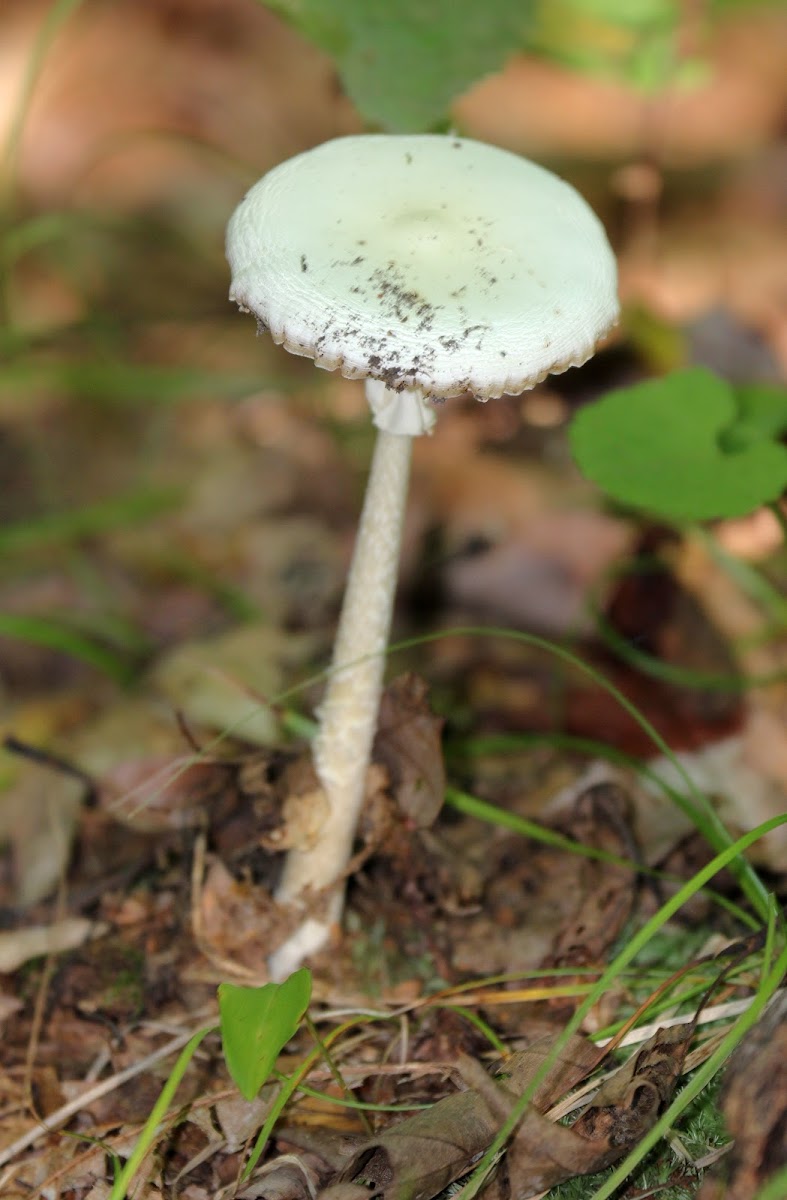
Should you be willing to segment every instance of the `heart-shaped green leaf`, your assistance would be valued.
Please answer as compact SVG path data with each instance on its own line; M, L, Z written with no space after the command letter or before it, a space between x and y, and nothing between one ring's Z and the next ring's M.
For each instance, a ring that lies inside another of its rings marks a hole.
M763 391L741 389L741 408L731 387L704 368L692 368L617 391L581 411L573 423L570 434L572 450L583 473L619 502L671 520L697 520L742 515L779 496L787 486L787 449L769 438L766 433L778 432L780 425L775 421L766 427L762 404ZM758 436L743 438L745 444L724 448L722 434L742 418L754 429Z
M311 993L311 973L303 967L280 984L271 983L256 988L223 983L218 988L221 1030L225 1060L233 1079L244 1097L249 1101L255 1097L268 1077L282 1049L294 1034L308 1005Z
M405 132L429 129L446 116L453 100L478 80L500 68L508 57L524 44L532 23L534 0L485 0L481 3L456 0L324 0L265 0L266 6L275 10L334 58L346 90L365 118L387 130Z

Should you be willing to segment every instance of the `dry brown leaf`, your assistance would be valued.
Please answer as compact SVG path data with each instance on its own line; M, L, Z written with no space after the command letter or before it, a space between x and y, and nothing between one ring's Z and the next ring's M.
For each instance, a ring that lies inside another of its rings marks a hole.
M460 1070L471 1089L447 1097L428 1109L390 1127L381 1134L362 1143L340 1173L337 1183L343 1187L362 1184L389 1200L426 1200L468 1171L486 1149L509 1112L515 1096L522 1093L536 1074L550 1048L549 1038L513 1056L498 1068L498 1079L504 1080L504 1086L488 1075L479 1064L465 1055L460 1060ZM534 1102L544 1108L586 1074L598 1057L595 1047L578 1035L571 1040L537 1090ZM320 1196L338 1200L335 1184Z
M23 907L34 904L50 892L66 869L71 852L79 814L83 802L84 788L79 782L33 763L21 763L15 781L4 791L0 814L0 842L11 846L13 864L10 885L3 888L3 902Z
M631 1149L653 1125L670 1100L677 1082L695 1026L691 1023L660 1030L609 1079L600 1088L591 1105L572 1127L575 1133L593 1143L606 1142L614 1157L604 1161L613 1161ZM601 1169L594 1165L591 1170Z
M127 759L118 763L99 779L98 792L100 806L115 819L142 833L160 834L168 831L204 825L208 809L215 813L215 806L231 787L231 764L214 760L192 761L189 754L164 754Z
M782 991L732 1055L724 1079L721 1096L721 1105L728 1128L735 1140L729 1156L703 1185L697 1200L748 1200L758 1194L773 1174L787 1164L787 1079L783 1067L787 1059L787 992Z
M269 1112L271 1101L270 1091L266 1086L252 1101L247 1101L239 1095L234 1093L216 1101L211 1114L211 1124L220 1129L229 1152L234 1153L242 1149L249 1139L258 1132Z
M260 835L260 843L268 850L281 851L293 848L310 849L318 839L322 828L330 813L328 803L313 766L311 756L307 754L287 765L275 789L279 797L278 804L268 805L269 819ZM268 785L266 790L269 794L272 789ZM270 820L274 822L271 829Z
M215 862L210 868L199 896L197 937L201 947L223 970L230 970L232 966L261 978L266 977L265 963L273 950L285 940L297 922L297 914L290 915L275 902L266 888L249 883L236 881L222 862Z
M632 869L592 859L580 859L577 863L578 876L575 891L577 901L575 913L556 934L552 950L542 965L548 967L586 967L603 963L606 951L619 935L632 912L637 893L637 879ZM635 862L641 857L631 828L632 806L628 793L614 782L605 782L589 787L580 793L570 814L560 824L561 832L584 844ZM568 1003L564 999L557 1002L562 1005ZM569 982L564 976L559 982Z
M151 678L158 692L197 726L229 732L243 740L264 746L275 743L280 736L277 714L265 701L281 691L294 671L300 670L318 644L314 636L289 632L260 623L240 626L218 636L182 643L156 662Z
M237 1193L238 1200L311 1200L327 1177L324 1162L318 1155L306 1153L297 1155L285 1154L268 1163L259 1171L255 1173L249 1186Z
M445 773L440 739L443 721L432 713L428 704L428 685L417 675L409 673L392 681L385 690L381 703L373 758L387 768L397 804L402 813L415 828L431 827L442 806L445 788Z
M517 1129L491 1196L522 1200L575 1176L598 1172L617 1161L636 1144L653 1124L671 1098L693 1030L693 1025L659 1032L613 1076L602 1086L591 1105L570 1128L550 1123L534 1108L529 1108Z
M82 945L85 941L103 936L107 931L108 926L82 917L68 917L47 926L38 925L0 933L0 973L12 973L29 960L43 955L63 953Z
M694 1029L693 1024L659 1032L601 1087L593 1103L571 1127L556 1124L543 1115L546 1109L592 1071L598 1063L599 1051L589 1040L574 1034L540 1083L518 1124L505 1159L486 1195L494 1200L521 1200L575 1176L597 1172L621 1158L648 1131L671 1099ZM320 1194L321 1200L350 1200L360 1185L380 1200L429 1200L455 1180L468 1173L485 1152L550 1053L555 1039L551 1034L523 1052L515 1053L490 1075L475 1060L463 1055L459 1062L459 1071L469 1087L359 1143L332 1184Z

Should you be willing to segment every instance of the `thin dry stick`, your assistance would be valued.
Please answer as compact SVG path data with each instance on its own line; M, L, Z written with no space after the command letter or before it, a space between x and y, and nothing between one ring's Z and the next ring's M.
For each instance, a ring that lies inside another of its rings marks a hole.
M28 1108L36 1120L40 1119L36 1106L32 1083L35 1062L44 1019L46 1000L55 968L56 954L50 951L46 956L35 997L31 1028L25 1059L23 1088ZM65 864L60 869L57 888L55 908L55 921L61 921L66 916L66 889ZM49 807L48 812L49 824L53 824L53 815Z
M584 1105L601 1084L614 1075L619 1068L614 1067L606 1072L587 1081L568 1096L554 1105L546 1114L552 1120L559 1120ZM645 1042L660 1030L692 1022L694 1018L690 1013L679 1017L657 1020L650 1024L630 1031L617 1045L617 1049ZM705 1008L697 1020L697 1027L739 1015L751 1006L752 997ZM717 1038L723 1037L730 1028L726 1026L717 1034L712 1034L703 1044L687 1055L682 1073L686 1074L705 1061L713 1049ZM614 1039L608 1038L596 1043L603 1047Z
M617 1048L633 1045L646 1041L661 1029L671 1028L683 1024L688 1024L695 1019L691 1013L676 1017L657 1019L651 1023L631 1030L617 1043ZM747 1010L751 1005L753 998L748 997L705 1008L697 1020L697 1027L739 1015ZM613 1039L607 1038L595 1043L602 1047L608 1045Z
M36 992L32 1017L30 1034L26 1051L24 1066L23 1089L26 1104L29 1110L36 1119L40 1119L36 1107L32 1084L33 1073L44 1017L46 1001L55 967L56 955L51 952L45 958L42 972ZM62 916L59 894L58 899L58 917Z

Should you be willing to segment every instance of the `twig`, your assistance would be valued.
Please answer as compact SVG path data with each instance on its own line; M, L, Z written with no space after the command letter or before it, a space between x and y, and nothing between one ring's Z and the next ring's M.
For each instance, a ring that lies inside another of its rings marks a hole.
M647 1025L639 1026L629 1032L618 1044L618 1048L646 1041L661 1029L692 1023L695 1018L692 1013L676 1017L659 1019ZM751 1006L753 996L721 1004L704 1009L697 1020L698 1026L739 1015ZM595 1043L600 1046L608 1044L613 1038L607 1038Z

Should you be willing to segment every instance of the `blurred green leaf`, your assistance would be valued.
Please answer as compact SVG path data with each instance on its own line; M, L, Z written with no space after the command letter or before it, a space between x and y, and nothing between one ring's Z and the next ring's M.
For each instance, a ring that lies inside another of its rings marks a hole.
M741 515L778 497L787 485L787 448L763 437L733 451L723 448L722 433L734 423L739 413L733 388L704 368L691 368L614 392L581 411L571 427L571 447L583 472L618 502L670 519L698 520Z
M19 222L3 232L0 242L0 264L7 266L27 253L57 241L68 235L81 218L77 215L58 212L48 212Z
M138 364L123 362L78 361L38 362L21 358L17 362L3 366L0 370L0 388L27 389L58 388L72 394L101 400L138 401L146 404L152 401L172 402L197 396L213 395L225 397L239 397L274 386L280 390L293 386L286 381L259 375L207 371L200 368Z
M65 618L61 619L0 612L0 635L57 651L86 663L120 684L129 683L136 670L136 665L114 651L68 625Z
M308 1005L311 994L311 973L303 967L280 984L270 983L260 987L249 987L223 983L218 988L221 1030L225 1060L232 1077L244 1097L250 1101L256 1096L270 1074L282 1049L295 1033Z
M416 131L434 128L446 115L453 100L480 79L500 68L507 57L525 44L530 28L534 0L399 0L268 0L268 5L334 58L347 93L368 121L390 131Z
M680 72L679 53L681 14L677 0L646 0L633 4L628 0L541 0L538 9L538 20L535 47L540 53L576 69L619 78L643 92L653 91L675 81Z
M146 522L151 518L177 508L182 500L182 494L172 488L135 492L108 498L92 505L49 513L8 525L0 530L0 554L6 556L15 552L24 552L46 546L62 546L87 537L94 537L115 529Z
M261 0L332 57L348 94L368 123L394 132L433 129L446 119L453 101L484 76L500 69L509 55L526 49L579 70L611 75L646 93L672 85L693 85L705 79L703 59L685 56L686 12L679 0L487 0L484 4L474 0ZM709 29L729 10L768 3L764 0L708 0L703 9L703 23Z

